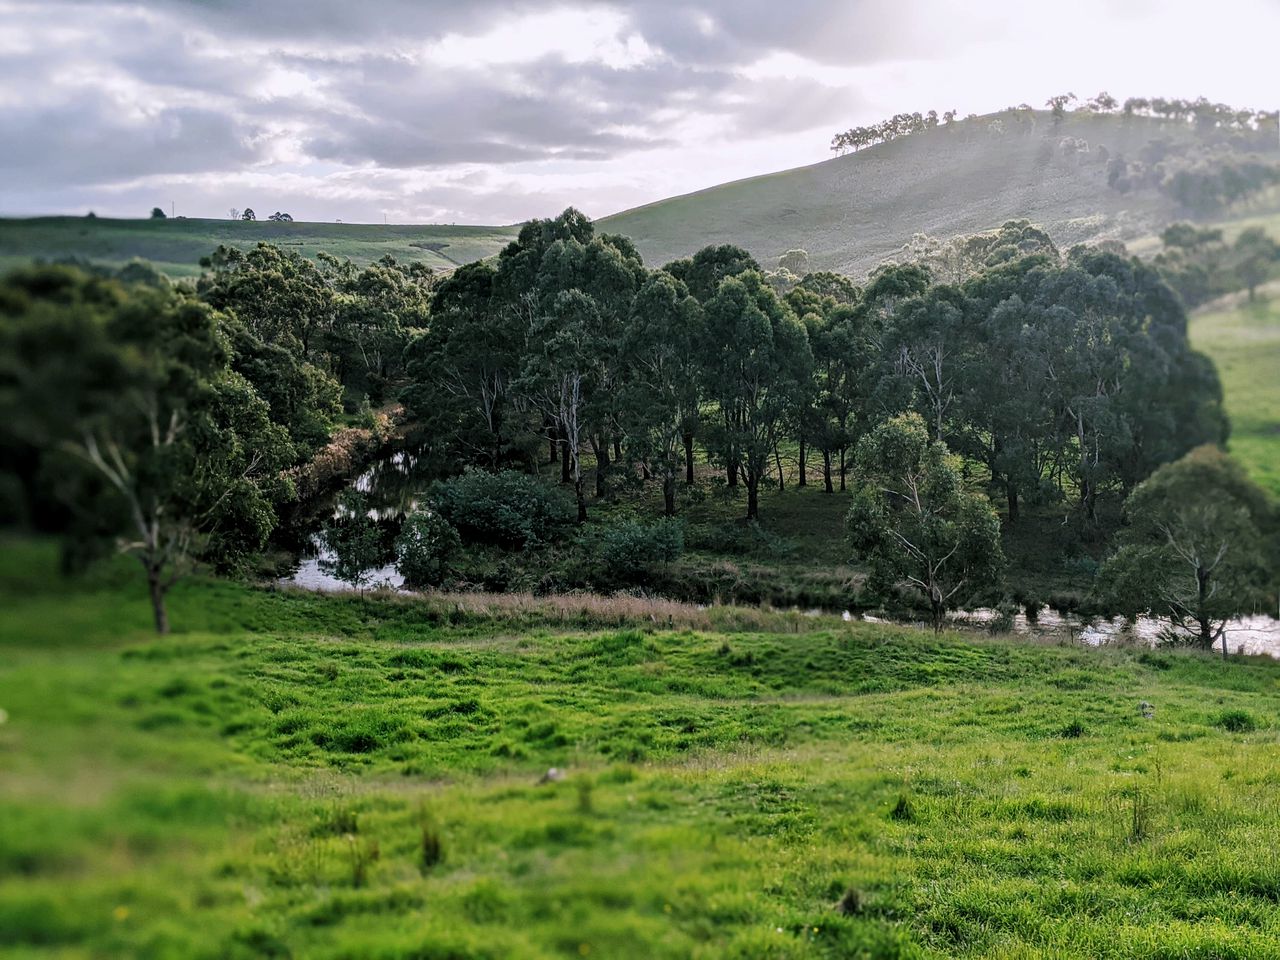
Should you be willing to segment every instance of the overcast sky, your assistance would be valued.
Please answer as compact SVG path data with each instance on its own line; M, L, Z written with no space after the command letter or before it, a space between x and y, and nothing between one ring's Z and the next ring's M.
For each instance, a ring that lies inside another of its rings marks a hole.
M437 0L34 0L0 0L0 214L79 213L143 217L155 204L191 216L225 217L230 207L252 206L261 217L278 208L304 220L511 223L576 205L593 217L729 180L827 159L831 133L903 110L985 112L1063 92L1208 98L1243 107L1274 109L1280 102L1280 0L996 0L658 0L612 4Z

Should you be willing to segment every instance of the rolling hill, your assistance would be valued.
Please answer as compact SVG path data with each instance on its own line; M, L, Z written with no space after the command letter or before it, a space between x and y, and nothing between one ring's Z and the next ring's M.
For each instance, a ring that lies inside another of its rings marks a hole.
M1150 118L1071 114L1056 128L1049 114L1040 112L1019 131L1011 125L1000 135L990 129L999 117L989 116L905 137L820 163L734 182L625 211L598 221L600 229L632 237L648 262L659 264L688 255L709 243L737 243L770 268L782 252L798 247L810 253L810 267L861 276L891 256L918 232L944 238L993 229L1009 218L1026 218L1046 229L1060 246L1110 239L1127 241L1147 236L1187 213L1152 188L1123 194L1107 186L1107 159L1118 156L1138 158L1152 141L1183 142L1196 136L1186 124L1166 124Z
M263 240L314 257L320 250L364 264L388 254L403 262L420 261L440 270L496 254L516 233L516 227L429 225L386 225L193 219L137 220L76 217L49 217L28 219L0 219L0 269L36 258L52 259L75 257L118 266L136 257L151 261L173 278L199 274L199 260L222 243L247 248Z
M1072 113L1056 126L1048 113L1036 112L1015 120L1006 115L986 116L915 134L815 164L724 184L597 219L599 229L632 237L650 265L660 265L714 243L741 244L769 268L784 251L799 247L809 252L811 267L863 276L921 232L940 239L992 229L1011 218L1025 218L1045 228L1060 246L1111 239L1133 242L1138 253L1164 225L1188 215L1171 198L1150 187L1123 193L1107 186L1110 158L1148 159L1197 137L1191 126L1148 118ZM221 243L247 247L266 240L312 256L321 250L365 264L386 254L443 269L496 254L517 232L516 226L396 225L247 222L203 219L133 220L75 217L0 219L0 268L37 258L77 257L118 265L140 256L176 277L197 274L199 259ZM1245 208L1221 211L1214 219L1233 220L1280 210L1280 194L1274 189Z

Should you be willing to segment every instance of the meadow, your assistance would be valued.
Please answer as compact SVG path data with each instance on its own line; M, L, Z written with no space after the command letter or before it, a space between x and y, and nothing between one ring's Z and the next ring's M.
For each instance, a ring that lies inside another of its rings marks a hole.
M515 236L516 228L495 226L395 225L253 221L198 219L135 220L76 217L48 217L25 219L0 219L0 271L37 259L81 258L118 268L135 257L149 261L172 278L195 277L200 273L199 261L221 244L247 249L262 241L311 258L323 251L340 258L348 258L362 266L388 255L404 263L420 261L440 271L495 254Z
M1280 958L1280 767L1276 759L1280 663L1158 651L1045 646L819 618L752 616L689 627L626 607L585 606L579 618L381 597L327 597L195 579L174 590L174 635L155 638L135 571L111 561L70 582L59 578L52 544L10 538L0 547L0 953L6 957L655 958L981 957Z
M1227 304L1208 308L1192 316L1189 329L1193 346L1207 354L1214 361L1224 386L1226 405L1233 427L1228 449L1246 468L1257 482L1274 494L1280 495L1280 304L1274 299L1280 291L1274 286L1262 291L1254 303L1239 295L1233 296Z

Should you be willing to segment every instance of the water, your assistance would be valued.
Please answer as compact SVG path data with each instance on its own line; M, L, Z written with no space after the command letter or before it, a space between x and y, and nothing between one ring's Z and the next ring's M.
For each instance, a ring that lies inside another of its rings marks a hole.
M1121 643L1155 647L1162 644L1173 628L1167 619L1143 617L1132 623L1121 617L1084 619L1071 615L1065 616L1045 606L1040 610L1036 622L1031 622L1021 611L1014 619L1010 633L1042 639L1076 641L1089 645ZM1265 615L1253 615L1228 622L1225 633L1229 652L1233 654L1265 655L1280 658L1280 621ZM997 611L985 608L969 611L956 611L949 617L957 626L984 628L998 617ZM1214 650L1221 652L1220 640Z
M418 451L399 450L373 463L347 485L347 489L360 493L366 500L369 517L388 525L394 524L417 507L425 491L435 477ZM327 573L324 566L334 558L318 530L306 539L298 565L291 575L283 579L283 583L305 589L326 592L351 591L353 586ZM389 588L402 590L404 582L393 561L370 572L363 589ZM318 525L347 516L348 512L336 493L324 502L314 521Z
M1134 624L1122 619L1082 619L1073 615L1065 616L1045 606L1033 623L1020 611L1009 629L1013 635L1094 645L1117 643L1158 646L1170 628L1168 621L1156 618L1139 618ZM379 460L354 479L349 486L366 497L370 518L393 524L417 507L433 477L418 452L401 450ZM1280 621L1262 614L1233 620L1226 629L1228 651L1233 653L1260 654L1280 658ZM352 591L351 585L327 573L322 566L333 558L319 533L312 534L295 571L281 582L308 590L331 592ZM999 615L995 610L984 608L950 613L949 619L954 627L985 630ZM404 579L391 561L372 572L363 589L404 590ZM327 503L320 517L338 519L345 513L336 495ZM843 611L841 619L880 622L876 617ZM827 611L811 610L805 613L816 616Z

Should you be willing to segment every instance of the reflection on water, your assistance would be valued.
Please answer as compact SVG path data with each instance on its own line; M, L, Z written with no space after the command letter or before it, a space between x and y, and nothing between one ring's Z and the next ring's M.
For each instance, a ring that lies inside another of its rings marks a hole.
M1124 619L1084 619L1071 615L1065 616L1045 606L1032 622L1020 611L1008 629L1015 635L1095 645L1121 643L1155 646L1161 643L1170 629L1168 621L1143 617L1132 623ZM432 477L417 452L398 451L374 463L349 485L367 499L369 517L385 522L398 520L416 508ZM1226 630L1228 652L1280 657L1280 621L1262 614L1231 621ZM313 533L296 570L281 582L305 589L326 592L352 591L351 585L327 573L321 566L333 557L319 533ZM951 613L950 620L958 628L986 629L1000 617L995 610L985 608ZM386 588L403 591L403 579L393 561L373 571L364 589ZM344 509L335 495L327 512L334 520L344 517ZM860 616L845 610L842 619L884 622L871 615ZM824 611L810 610L805 612L816 616Z
M1030 622L1024 613L1019 613L1012 622L1011 633L1053 640L1076 641L1091 645L1125 643L1149 646L1159 646L1173 630L1167 619L1142 617L1132 623L1122 617L1085 619L1073 616L1064 616L1045 606L1041 609L1035 622ZM1280 621L1265 615L1256 615L1231 621L1225 629L1229 653L1258 654L1280 657ZM950 617L957 625L985 627L998 618L996 611L988 609L955 612ZM1214 649L1221 651L1221 640Z
M429 470L423 457L416 451L400 450L374 462L345 488L361 494L368 508L368 517L386 524L394 524L416 508L424 492L435 477ZM321 529L313 529L306 538L297 569L280 582L306 589L329 592L354 590L351 585L327 572L325 568L334 558L324 541ZM403 585L403 578L392 561L372 571L363 589L391 588L400 589ZM328 520L341 520L350 513L337 492L318 511L313 525L321 525Z

